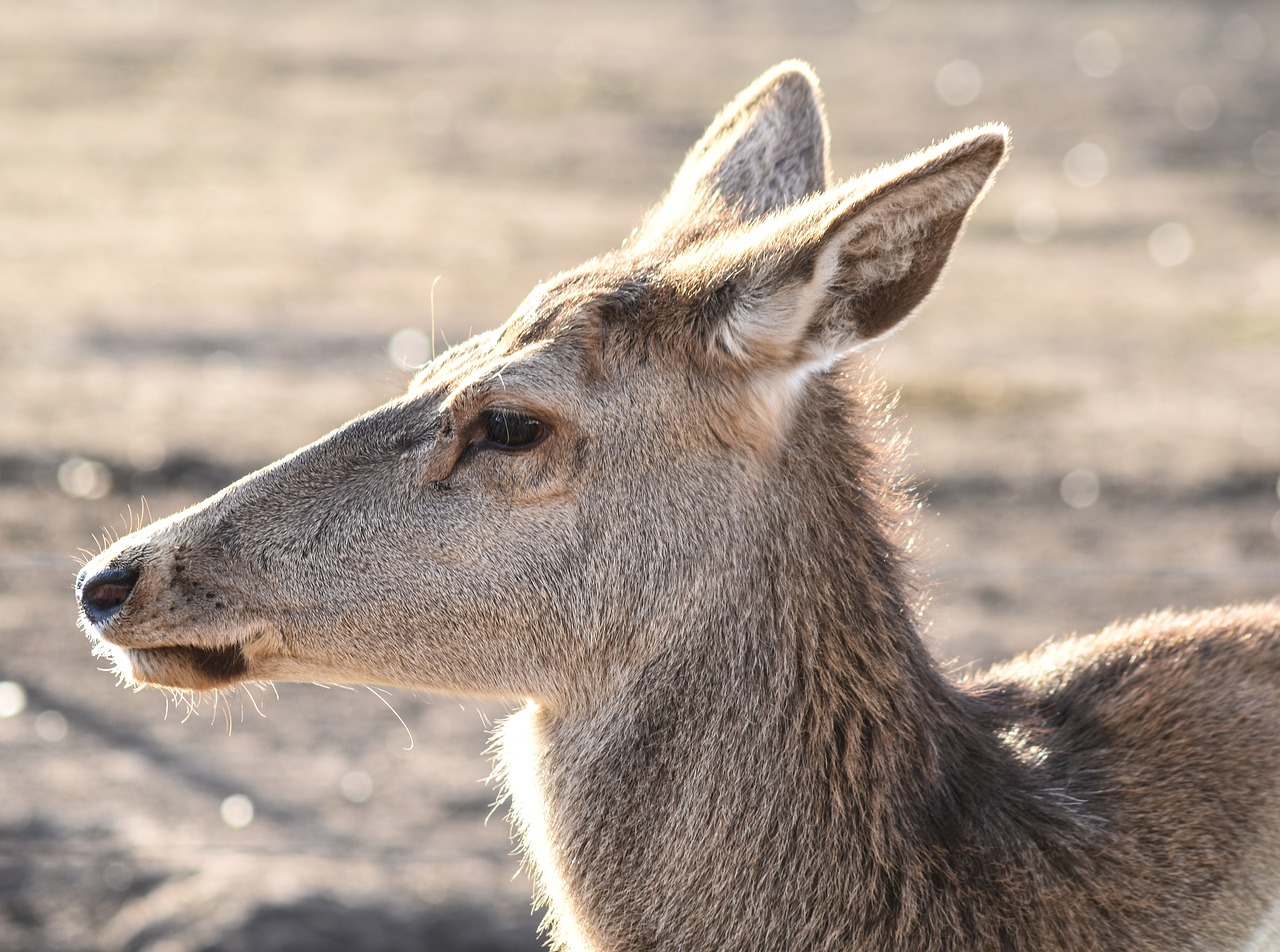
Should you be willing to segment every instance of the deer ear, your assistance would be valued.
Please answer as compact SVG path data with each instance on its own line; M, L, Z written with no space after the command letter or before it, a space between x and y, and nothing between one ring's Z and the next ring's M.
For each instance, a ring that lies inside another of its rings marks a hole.
M828 130L815 75L805 63L789 60L765 73L727 105L689 152L663 201L653 210L639 230L637 239L693 240L713 228L746 223L793 204L828 186Z
M894 328L924 300L939 278L972 207L980 198L1007 151L1007 130L999 124L959 133L937 146L867 174L743 230L729 239L693 248L674 262L686 289L697 283L714 290L715 300L702 311L716 324L708 344L736 359L773 365L811 365L830 359Z

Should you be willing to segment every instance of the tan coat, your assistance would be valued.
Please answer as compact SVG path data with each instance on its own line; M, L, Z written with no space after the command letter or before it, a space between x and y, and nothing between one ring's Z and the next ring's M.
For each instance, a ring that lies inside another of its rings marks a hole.
M1280 609L1274 604L1147 620L1055 646L958 684L943 676L922 643L913 586L897 540L906 510L877 429L879 391L862 383L854 349L900 323L932 289L969 212L1007 152L1003 127L980 127L854 180L830 183L825 119L809 69L793 62L771 70L730 104L691 152L666 195L624 247L539 285L505 325L449 350L419 374L406 394L186 511L122 538L85 568L79 587L83 625L127 680L197 690L267 679L392 684L527 702L498 732L495 749L516 824L546 904L555 947L576 950L1240 950L1277 948Z

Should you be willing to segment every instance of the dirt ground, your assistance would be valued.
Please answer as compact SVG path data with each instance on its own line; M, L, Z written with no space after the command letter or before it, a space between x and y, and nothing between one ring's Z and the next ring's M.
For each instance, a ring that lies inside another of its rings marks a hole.
M1156 608L1276 597L1280 588L1280 8L1275 3L1026 3L854 0L581 3L453 2L81 3L6 4L0 34L0 762L0 950L256 950L509 950L538 948L528 889L486 777L485 730L503 710L417 696L284 685L190 713L157 692L125 693L96 665L75 625L71 589L78 551L140 511L168 514L396 393L407 376L392 358L422 349L434 315L439 347L501 321L534 282L623 239L718 107L766 66L793 55L811 60L825 84L837 174L850 175L979 121L1002 118L1014 128L1015 154L973 222L940 293L871 357L896 387L913 446L908 465L931 501L919 529L936 651L959 666L1004 657L1046 638Z

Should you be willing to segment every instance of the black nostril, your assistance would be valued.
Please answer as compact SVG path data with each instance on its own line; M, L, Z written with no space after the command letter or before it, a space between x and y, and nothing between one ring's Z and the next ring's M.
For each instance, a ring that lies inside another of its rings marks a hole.
M114 567L106 569L87 579L80 582L80 602L85 615L93 624L102 625L107 621L122 607L129 597L139 577L138 569L131 567Z

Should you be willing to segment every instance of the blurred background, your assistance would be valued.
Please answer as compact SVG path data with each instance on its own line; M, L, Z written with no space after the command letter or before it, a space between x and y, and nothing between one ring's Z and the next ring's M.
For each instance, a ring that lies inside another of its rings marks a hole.
M528 892L486 776L485 729L503 710L408 694L282 685L191 710L158 692L120 692L76 632L71 590L78 552L139 514L167 515L399 392L412 366L436 349L502 321L535 282L623 240L718 108L771 63L807 58L824 81L837 176L851 175L980 121L1008 121L1016 150L963 240L944 285L913 322L871 355L901 395L900 414L912 437L911 472L931 502L918 530L935 649L958 668L1149 609L1276 597L1280 582L1280 10L1271 2L833 0L596 2L488 0L84 2L0 3L0 758L0 948L8 950L509 950L538 948Z

